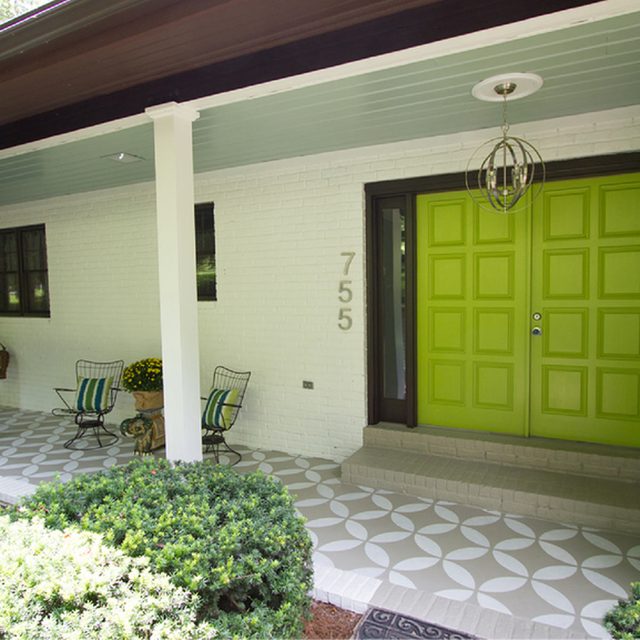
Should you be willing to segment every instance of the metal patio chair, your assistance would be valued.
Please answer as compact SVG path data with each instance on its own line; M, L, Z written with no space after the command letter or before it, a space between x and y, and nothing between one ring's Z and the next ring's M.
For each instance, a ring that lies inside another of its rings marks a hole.
M202 442L205 447L205 452L213 451L216 462L219 463L219 453L221 444L229 452L234 454L238 458L233 464L237 464L242 458L241 454L228 445L225 439L225 432L229 430L235 422L241 407L251 372L238 372L219 365L214 371L212 386L207 398L202 398L206 403L201 422L202 432Z
M109 362L96 362L85 360L79 360L75 363L77 388L54 388L65 406L52 410L54 416L73 416L77 427L75 435L64 443L65 448L75 450L92 450L115 444L118 440L118 436L107 429L104 424L104 416L112 410L116 401L124 365L124 360ZM95 436L96 444L83 446L79 446L79 441L86 436Z

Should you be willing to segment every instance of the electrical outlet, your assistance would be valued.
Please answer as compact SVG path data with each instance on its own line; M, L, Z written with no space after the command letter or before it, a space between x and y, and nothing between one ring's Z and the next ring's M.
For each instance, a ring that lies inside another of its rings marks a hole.
M303 380L302 385L304 389L312 389L314 388L314 384L313 381Z

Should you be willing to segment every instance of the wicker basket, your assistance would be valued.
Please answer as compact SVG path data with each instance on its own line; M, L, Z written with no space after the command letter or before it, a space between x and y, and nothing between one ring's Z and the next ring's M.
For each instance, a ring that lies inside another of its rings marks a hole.
M0 343L1 350L0 351L0 379L5 379L7 376L7 370L9 362L10 356L4 345Z

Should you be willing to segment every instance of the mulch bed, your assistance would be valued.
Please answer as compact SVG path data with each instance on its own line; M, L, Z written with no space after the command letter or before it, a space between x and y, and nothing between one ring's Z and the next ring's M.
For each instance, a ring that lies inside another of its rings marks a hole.
M312 618L305 624L304 633L305 640L346 640L352 637L355 628L362 616L359 614L341 609L331 604L314 601L311 608Z

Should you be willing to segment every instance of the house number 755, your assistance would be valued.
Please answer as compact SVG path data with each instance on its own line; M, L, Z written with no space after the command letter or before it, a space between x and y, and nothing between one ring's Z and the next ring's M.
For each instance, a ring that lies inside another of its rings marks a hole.
M353 297L353 293L351 287L352 281L348 279L343 279L339 281L338 294L338 298L342 305L339 309L338 320L338 325L340 329L346 331L351 329L353 323L351 315L352 308L344 306L352 301ZM355 256L355 252L342 252L341 256L345 258L345 262L343 270L343 275L348 276L351 264Z

